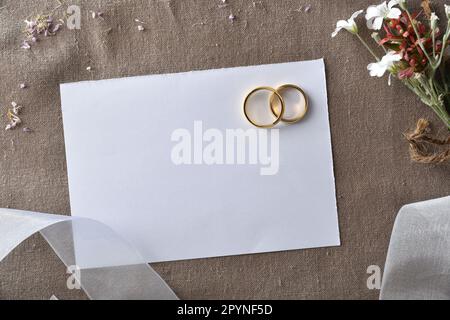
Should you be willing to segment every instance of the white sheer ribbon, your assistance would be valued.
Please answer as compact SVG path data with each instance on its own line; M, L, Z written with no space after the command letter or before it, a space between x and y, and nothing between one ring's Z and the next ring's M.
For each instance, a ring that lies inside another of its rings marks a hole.
M450 300L450 196L406 205L400 211L396 219L390 241L384 272L380 296L381 300L420 300L439 299Z
M176 295L152 268L146 263L138 252L126 241L105 225L93 220L81 218L7 209L0 209L0 262L23 241L39 231L61 260L67 267L74 266L77 270L74 275L88 297L95 300L104 299L177 299Z

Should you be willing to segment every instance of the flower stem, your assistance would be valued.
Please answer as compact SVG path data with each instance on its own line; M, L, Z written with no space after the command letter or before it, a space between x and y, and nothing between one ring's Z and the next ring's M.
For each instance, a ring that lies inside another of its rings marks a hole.
M411 90L421 99L423 103L430 107L450 131L450 116L446 109L445 100L445 94L439 86L435 83L433 79L427 79L425 76L416 78L406 79L402 82Z
M380 59L371 48L363 38L357 33L356 34L357 37L365 47L379 63Z
M443 104L441 105L430 106L432 109L444 123L450 131L450 117L445 109L445 107Z
M436 56L436 30L433 30L432 33L432 37L433 53L433 57L434 59L438 58Z
M440 55L437 65L438 66L442 63L445 52L447 48L450 35L450 20L449 20L447 25L447 29L442 41L443 45Z

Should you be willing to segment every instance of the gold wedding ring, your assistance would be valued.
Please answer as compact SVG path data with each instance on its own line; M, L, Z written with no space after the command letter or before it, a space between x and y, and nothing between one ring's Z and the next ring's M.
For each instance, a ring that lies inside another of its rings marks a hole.
M281 117L281 121L285 122L286 123L292 124L297 122L304 118L308 110L308 99L304 91L299 87L295 85L291 84L286 84L277 88L276 91L281 95L282 92L287 89L293 89L298 91L303 98L305 102L305 106L303 110L296 117L290 118ZM272 113L277 117L278 117L278 112L274 104L275 100L274 97L276 97L272 94L270 98L270 105Z
M253 125L259 128L272 128L281 121L290 124L296 123L304 118L308 110L309 105L308 98L304 91L298 86L291 84L285 84L275 89L268 86L264 86L258 87L252 90L245 98L243 107L245 116L248 121ZM269 104L271 112L276 118L271 124L259 124L252 120L249 115L247 111L248 102L250 97L258 91L270 91L271 93L269 100ZM285 109L285 102L282 96L282 92L289 89L293 89L299 92L302 97L303 97L305 105L304 109L296 116L292 118L288 118L284 117ZM278 100L279 104L275 102Z
M243 107L245 116L250 123L259 128L271 128L275 126L276 124L280 122L283 116L285 107L284 101L282 97L274 88L265 86L261 86L254 89L246 96ZM276 118L274 122L270 124L258 124L251 119L248 114L247 109L248 102L250 97L258 91L268 91L272 92L271 99L275 97L277 97L280 102L281 108L281 112L278 114L274 114Z

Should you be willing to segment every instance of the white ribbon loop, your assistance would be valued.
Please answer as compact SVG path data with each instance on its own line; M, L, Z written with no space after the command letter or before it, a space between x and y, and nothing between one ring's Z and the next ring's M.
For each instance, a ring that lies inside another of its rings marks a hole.
M102 223L89 219L7 209L0 209L0 262L23 241L35 233L39 231L67 268L73 266L79 271L74 274L81 287L90 299L96 300L115 299L154 299L159 300L178 299L170 288L131 245Z

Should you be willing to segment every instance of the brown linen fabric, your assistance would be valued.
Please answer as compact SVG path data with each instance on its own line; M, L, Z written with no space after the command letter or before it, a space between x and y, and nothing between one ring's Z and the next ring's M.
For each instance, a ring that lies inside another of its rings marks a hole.
M0 206L51 213L70 214L70 210L59 92L58 83L85 80L304 60L324 57L327 69L329 108L342 246L338 247L163 263L152 265L182 299L334 299L376 299L380 292L366 288L367 267L374 264L383 267L394 218L401 206L407 203L448 195L450 191L449 166L422 165L411 163L402 132L413 127L418 117L428 117L442 133L446 132L436 118L417 98L397 81L389 88L386 79L371 78L365 68L372 58L351 35L344 32L332 40L330 36L338 19L347 18L355 11L378 1L354 0L292 0L262 1L228 0L228 7L220 8L221 0L207 0L63 1L64 5L77 3L82 9L81 30L63 30L53 37L34 45L31 51L20 49L24 17L48 11L56 6L58 1L14 0L0 1L0 110L4 114L12 100L24 106L22 119L34 132L0 130ZM33 236L19 247L0 264L0 299L22 298L49 299L53 294L60 298L85 298L80 291L65 290L66 279L65 268L40 236ZM104 12L104 19L92 19L89 10ZM144 22L145 32L137 31L136 17ZM125 130L129 123L124 105L124 127L117 130ZM308 4L312 7L307 13L297 9ZM21 82L28 83L28 89L18 89ZM234 23L227 18L232 13L237 17ZM2 125L6 125L6 119L2 116ZM441 7L444 1L435 1Z

